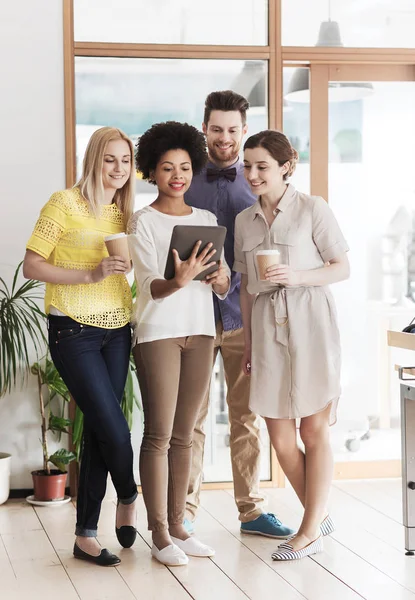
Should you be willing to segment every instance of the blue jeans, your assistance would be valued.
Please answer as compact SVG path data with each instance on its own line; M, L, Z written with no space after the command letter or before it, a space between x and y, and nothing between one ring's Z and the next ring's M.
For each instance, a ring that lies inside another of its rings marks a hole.
M77 514L76 535L88 537L96 537L101 504L105 494L108 471L110 473L120 502L124 504L131 504L137 496L137 489L133 474L133 454L130 432L125 418L120 406L126 381L131 345L131 334L129 325L116 329L104 329L80 324L71 318L49 315L49 346L52 359L58 371L75 401L84 414L84 434L77 503Z

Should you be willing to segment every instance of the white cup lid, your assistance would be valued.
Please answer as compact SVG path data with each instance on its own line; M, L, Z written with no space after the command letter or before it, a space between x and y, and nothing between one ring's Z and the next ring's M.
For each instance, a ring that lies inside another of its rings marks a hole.
M256 255L278 255L280 254L279 250L275 249L272 249L268 250L261 250L257 251Z

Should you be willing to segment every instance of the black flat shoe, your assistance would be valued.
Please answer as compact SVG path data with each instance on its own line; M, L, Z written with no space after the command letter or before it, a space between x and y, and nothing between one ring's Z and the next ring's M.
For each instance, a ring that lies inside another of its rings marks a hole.
M119 528L115 527L116 536L121 546L125 548L130 548L134 543L136 539L137 535L137 531L135 527L130 525L126 525ZM120 503L118 499L117 504L117 510Z
M73 550L73 554L75 558L87 561L100 566L115 566L121 563L121 560L115 555L110 552L106 549L102 549L100 554L97 556L93 556L85 552L79 548L75 542Z
M135 527L131 526L122 526L119 528L115 528L116 535L119 543L125 548L130 548L134 543L136 539L137 535L137 531Z

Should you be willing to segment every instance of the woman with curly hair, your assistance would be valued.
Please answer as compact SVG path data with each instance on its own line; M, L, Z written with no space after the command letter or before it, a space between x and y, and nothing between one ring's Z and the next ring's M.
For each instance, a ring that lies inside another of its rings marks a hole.
M190 186L193 174L201 170L207 159L204 135L191 125L173 122L155 124L141 137L137 145L136 165L145 178L158 187L158 196L152 204L135 213L128 226L130 249L134 266L138 297L133 316L134 334L133 350L143 402L145 424L140 456L140 472L143 495L148 515L148 526L153 538L152 555L163 564L175 566L188 564L188 556L214 556L214 550L188 534L183 525L186 498L191 465L193 429L210 380L215 330L214 311L211 290L220 298L226 297L231 273L222 260L217 270L201 282L192 279L211 265L212 251L209 245L198 255L200 241L196 244L190 258L182 262L174 249L175 277L167 281L163 276L174 225L218 225L213 213L185 205L184 195Z

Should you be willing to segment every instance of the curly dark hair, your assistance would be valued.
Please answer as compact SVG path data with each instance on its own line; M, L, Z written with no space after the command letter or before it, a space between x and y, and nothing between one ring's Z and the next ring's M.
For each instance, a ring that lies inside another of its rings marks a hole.
M181 149L187 151L190 157L192 166L193 173L196 174L200 172L206 163L208 159L205 136L193 126L186 123L181 123L173 121L167 121L167 122L154 124L140 137L136 145L136 167L149 182L155 184L150 176L150 172L156 169L158 163L162 155L171 150Z

